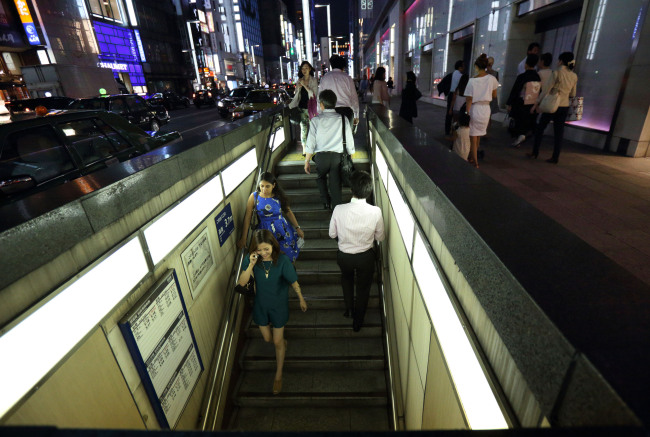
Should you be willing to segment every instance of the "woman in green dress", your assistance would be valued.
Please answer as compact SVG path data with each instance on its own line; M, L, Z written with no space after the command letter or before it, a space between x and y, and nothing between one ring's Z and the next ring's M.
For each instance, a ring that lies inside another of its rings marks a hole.
M300 299L300 307L304 313L307 309L307 305L302 295L297 279L297 274L289 258L280 251L280 247L270 230L260 229L254 232L249 249L249 257L245 257L242 263L242 271L238 281L240 285L245 285L253 274L255 282L256 293L253 311L253 320L258 326L263 337L266 342L273 342L275 346L277 367L273 387L273 394L280 393L282 386L282 373L287 344L284 338L284 328L289 318L288 292L289 284L293 289Z

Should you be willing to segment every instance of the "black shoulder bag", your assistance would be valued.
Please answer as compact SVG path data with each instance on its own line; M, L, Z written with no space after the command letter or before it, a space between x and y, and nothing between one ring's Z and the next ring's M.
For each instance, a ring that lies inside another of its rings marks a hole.
M352 174L355 170L353 162L351 157L347 151L346 141L345 126L347 119L344 115L341 115L342 119L342 130L343 148L343 152L341 158L341 166L340 170L341 178L342 183L347 186L350 186L350 178Z

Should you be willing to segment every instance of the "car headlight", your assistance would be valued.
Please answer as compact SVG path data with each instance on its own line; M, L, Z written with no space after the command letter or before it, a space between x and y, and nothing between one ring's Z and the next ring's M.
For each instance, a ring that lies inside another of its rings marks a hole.
M218 104L219 107L223 107L224 105L222 101L219 101Z

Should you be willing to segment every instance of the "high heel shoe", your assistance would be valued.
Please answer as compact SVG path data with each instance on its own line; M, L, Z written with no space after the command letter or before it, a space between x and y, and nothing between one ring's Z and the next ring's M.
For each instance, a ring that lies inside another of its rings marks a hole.
M550 158L546 160L546 162L556 164L558 163L558 160L553 158Z
M282 381L281 379L279 380L274 380L273 387L273 393L274 395L278 395L281 392L282 388Z
M534 159L537 159L538 155L530 152L526 153L526 155L528 158Z

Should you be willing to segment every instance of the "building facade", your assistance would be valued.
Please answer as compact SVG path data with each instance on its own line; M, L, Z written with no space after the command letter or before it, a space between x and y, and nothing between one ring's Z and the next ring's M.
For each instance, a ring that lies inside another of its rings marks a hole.
M584 97L584 111L582 120L569 122L564 135L569 139L601 149L632 157L649 156L650 122L648 115L649 90L644 84L646 52L648 45L647 1L629 0L615 7L612 1L556 0L451 0L361 1L362 31L369 38L363 48L364 66L369 72L381 65L391 72L397 87L401 87L406 71L413 71L418 77L418 87L429 100L436 102L438 96L434 85L461 59L471 66L478 55L485 53L495 59L494 68L500 75L499 101L503 111L506 97L517 75L517 66L526 55L527 45L537 41L542 47L541 53L552 53L555 67L560 53L570 50L575 54L579 96Z

